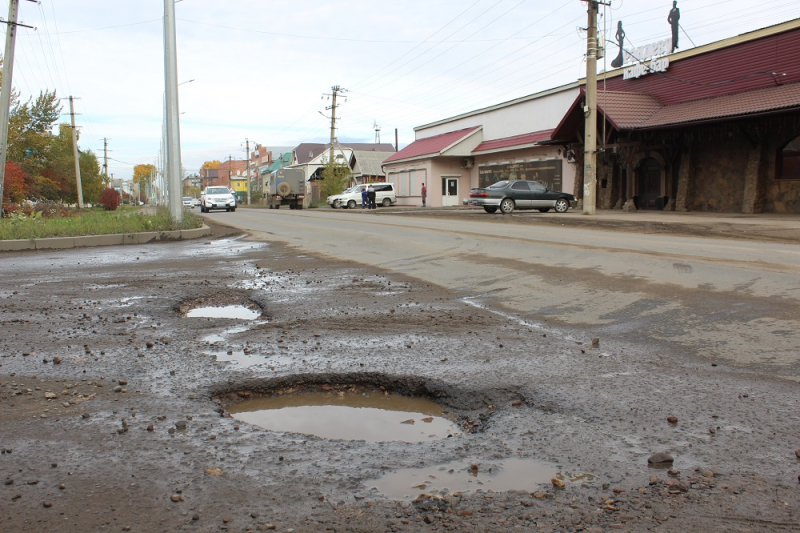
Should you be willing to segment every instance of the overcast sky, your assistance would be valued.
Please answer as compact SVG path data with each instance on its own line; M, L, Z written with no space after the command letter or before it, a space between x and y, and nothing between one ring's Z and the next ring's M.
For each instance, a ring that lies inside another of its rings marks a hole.
M413 127L575 81L584 75L586 3L576 0L411 0L378 2L362 0L183 0L176 4L179 82L189 82L180 86L182 158L186 170L195 172L206 159L244 158L244 139L271 147L290 148L301 142L328 142L330 127L327 96L334 84L349 90L338 112L338 138L343 142L374 142L376 122L383 142L394 142L394 129L398 128L401 147L414 140ZM13 82L24 98L54 88L60 97L75 96L81 150L92 149L102 158L103 137L109 139L110 172L118 178L130 179L134 163L155 163L160 144L164 82L163 51L163 0L41 0L40 4L20 0L20 21L38 29L19 28ZM800 17L799 0L680 0L682 34L681 49L703 44ZM617 21L622 19L630 43L639 46L669 37L670 0L613 0L599 21L613 39ZM2 1L2 18L8 13L8 1ZM609 64L617 50L609 44ZM69 120L66 100L64 122Z

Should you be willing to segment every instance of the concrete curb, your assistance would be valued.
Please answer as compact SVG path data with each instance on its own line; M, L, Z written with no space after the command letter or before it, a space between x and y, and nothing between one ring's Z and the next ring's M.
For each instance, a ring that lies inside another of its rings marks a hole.
M196 239L211 235L212 231L209 226L203 224L203 227L194 229L156 232L146 232L126 234L116 234L89 236L67 237L15 240L6 240L0 241L0 252L35 250L46 250L131 244L144 244L159 241L175 241Z

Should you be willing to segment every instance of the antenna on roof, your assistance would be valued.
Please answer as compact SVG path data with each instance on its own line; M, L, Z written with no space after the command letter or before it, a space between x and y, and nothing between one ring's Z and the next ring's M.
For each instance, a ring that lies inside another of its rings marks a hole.
M376 133L375 138L375 144L380 144L380 134L381 126L377 124L377 121L374 121L373 129L374 129Z

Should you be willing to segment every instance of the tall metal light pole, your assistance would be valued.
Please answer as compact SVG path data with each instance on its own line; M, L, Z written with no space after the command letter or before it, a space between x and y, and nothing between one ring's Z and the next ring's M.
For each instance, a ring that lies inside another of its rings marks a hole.
M584 111L585 115L584 150L584 177L583 214L595 215L597 172L596 164L597 132L597 52L598 45L597 36L597 13L599 1L594 0L588 0L587 55L586 98Z
M164 18L164 39L165 51L164 55L165 71L166 140L166 168L170 212L173 219L177 222L183 221L183 210L181 194L181 169L180 134L177 71L177 60L174 0L164 0L165 11Z

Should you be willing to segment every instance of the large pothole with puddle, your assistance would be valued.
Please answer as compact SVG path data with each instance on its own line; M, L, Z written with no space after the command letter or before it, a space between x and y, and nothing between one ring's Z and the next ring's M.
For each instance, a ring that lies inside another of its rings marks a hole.
M376 443L395 441L412 443L425 442L456 437L477 427L472 421L451 411L429 398L401 394L385 388L353 384L318 384L299 382L287 387L232 392L217 396L217 400L233 419L269 430L310 435L325 439L363 441Z
M261 306L244 296L233 294L199 298L184 301L180 304L177 310L180 315L187 318L227 319L252 321L259 319L263 312Z

